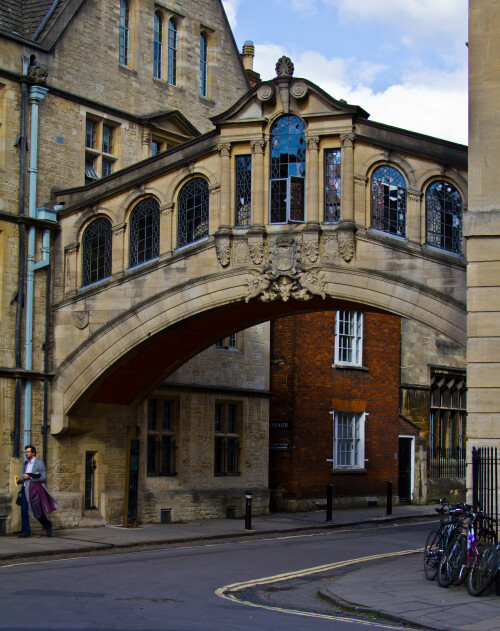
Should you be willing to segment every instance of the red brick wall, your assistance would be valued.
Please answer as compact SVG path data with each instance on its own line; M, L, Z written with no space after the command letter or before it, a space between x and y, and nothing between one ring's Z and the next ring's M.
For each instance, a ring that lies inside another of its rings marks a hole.
M270 442L292 442L291 451L270 451L270 490L283 489L283 499L321 498L326 496L326 484L333 483L335 496L368 496L385 494L387 480L392 480L397 494L397 465L399 416L400 318L394 315L365 312L363 338L363 369L334 368L334 351L335 311L290 316L273 321L271 339L271 389L273 393L270 409L270 422L292 421L291 431L270 429ZM332 398L366 404L365 444L366 472L349 473L344 471L332 473L332 464L326 461L332 458Z

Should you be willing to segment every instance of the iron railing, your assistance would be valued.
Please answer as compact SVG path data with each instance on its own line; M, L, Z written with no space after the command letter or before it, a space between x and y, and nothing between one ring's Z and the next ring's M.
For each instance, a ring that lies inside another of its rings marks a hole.
M428 449L428 478L432 479L447 478L465 478L466 472L466 452L464 448L457 447L455 448L444 448L438 447Z
M498 523L498 449L491 447L472 448L472 482L473 504L474 510L480 509L485 512Z

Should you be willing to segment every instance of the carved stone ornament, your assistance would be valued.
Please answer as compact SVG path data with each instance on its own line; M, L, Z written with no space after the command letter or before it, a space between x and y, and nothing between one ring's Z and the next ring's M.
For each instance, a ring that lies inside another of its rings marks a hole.
M259 86L257 90L257 98L262 102L266 102L271 101L274 96L274 87L269 84L264 84Z
M308 88L307 84L303 81L298 80L293 82L291 86L290 91L291 95L296 99L301 99L308 95Z
M264 255L264 236L260 233L255 234L248 234L248 244L249 252L252 263L256 265L260 265L263 261Z
M235 265L244 265L249 263L249 252L247 243L243 240L237 240L234 244L234 261Z
M297 265L300 260L300 256L301 244L290 235L282 235L277 237L271 245L269 258L272 270L276 272L295 274L297 270Z
M322 248L322 259L326 262L331 262L344 260L346 262L350 262L354 256L355 247L354 232L351 230L339 230L333 234L325 235L323 239Z
M231 246L231 238L229 234L215 234L215 242L217 255L219 262L222 267L228 266L230 262Z
M248 293L245 299L247 303L253 298L257 298L264 302L270 302L280 299L285 302L292 298L303 301L311 299L315 295L325 298L325 288L324 274L317 268L305 271L298 271L294 274L280 274L273 271L270 265L265 265L263 271L259 272L255 271L251 271L246 281Z
M74 311L72 314L73 322L77 328L83 330L88 326L89 322L89 311Z
M294 71L294 67L293 63L289 57L282 56L276 64L276 76L292 76Z
M354 233L351 231L339 231L338 236L338 244L340 253L343 259L347 262L351 261L354 255Z
M319 256L319 241L317 232L312 233L308 233L304 232L303 237L302 249L307 259L311 264L317 261Z

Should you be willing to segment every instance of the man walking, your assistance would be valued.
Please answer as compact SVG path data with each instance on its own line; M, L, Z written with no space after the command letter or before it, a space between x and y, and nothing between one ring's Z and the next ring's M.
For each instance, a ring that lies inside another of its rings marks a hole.
M22 520L22 531L17 537L29 537L31 533L30 524L30 516L37 519L45 530L48 537L52 536L52 522L47 519L46 515L54 511L59 507L57 503L49 494L45 485L46 477L46 469L43 461L36 458L36 448L29 444L25 449L26 460L21 478L18 479L18 484L22 484L23 487L19 494Z

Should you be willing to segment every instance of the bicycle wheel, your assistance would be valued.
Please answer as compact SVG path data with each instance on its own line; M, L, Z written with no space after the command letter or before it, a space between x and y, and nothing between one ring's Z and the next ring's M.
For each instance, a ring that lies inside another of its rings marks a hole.
M426 541L424 553L424 570L427 580L432 581L436 579L441 552L441 537L439 529L430 532Z
M438 584L442 587L449 587L453 582L459 578L461 568L465 561L467 552L465 538L460 535L457 537L453 537L442 556L438 568L437 576Z
M469 593L473 596L478 596L486 590L492 582L496 574L498 567L498 556L496 546L491 543L486 543L481 546L475 562L469 573L467 584Z

